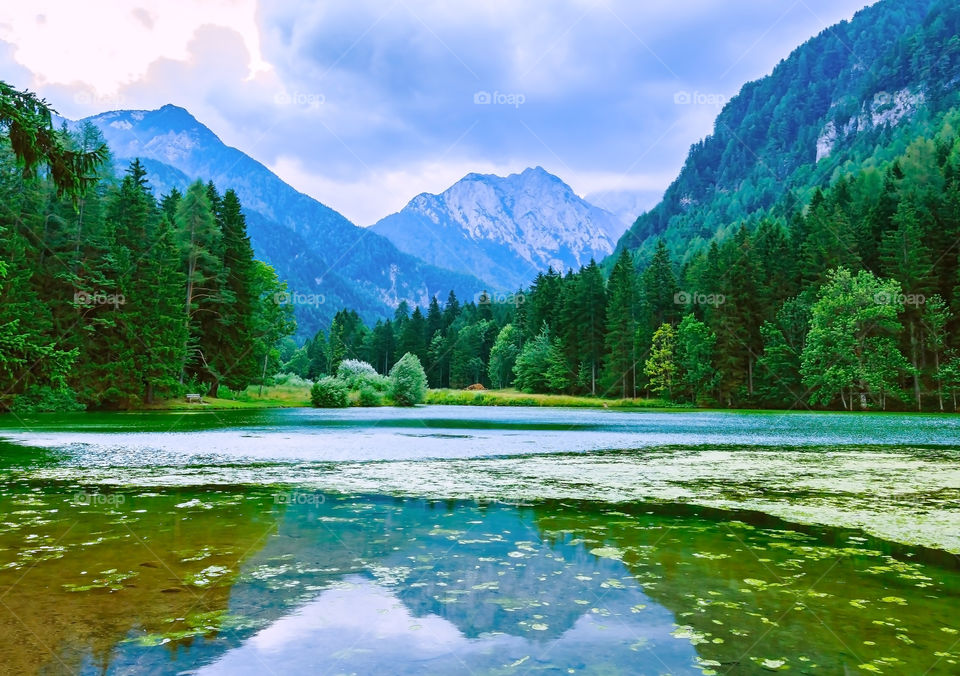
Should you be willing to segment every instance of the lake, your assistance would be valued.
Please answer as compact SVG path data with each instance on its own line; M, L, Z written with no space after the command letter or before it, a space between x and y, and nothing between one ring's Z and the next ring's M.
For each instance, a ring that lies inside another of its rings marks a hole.
M0 418L0 509L0 664L14 673L359 673L437 674L618 673L958 673L960 656L960 542L958 418L945 416L621 411L430 407L413 409L211 411Z

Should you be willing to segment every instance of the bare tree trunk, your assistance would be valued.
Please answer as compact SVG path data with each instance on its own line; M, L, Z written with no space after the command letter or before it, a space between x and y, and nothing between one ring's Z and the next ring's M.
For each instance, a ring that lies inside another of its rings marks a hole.
M916 327L915 322L911 320L910 325L911 361L913 369L913 378L915 399L918 412L922 409L921 394L920 387L918 361L917 348Z
M180 384L183 384L187 359L187 348L189 344L190 323L194 276L196 272L197 263L196 240L196 226L195 219L191 219L190 226L190 243L188 255L188 262L185 315L186 329L186 333L184 343L184 361L182 365L180 376Z
M262 394L265 377L265 373L267 368L268 351L267 353L265 353L264 361L258 394L258 397L262 397Z
M942 381L938 377L937 382L937 393L939 408L940 412L944 412L943 389ZM939 376L940 374L939 351L934 351L934 372Z

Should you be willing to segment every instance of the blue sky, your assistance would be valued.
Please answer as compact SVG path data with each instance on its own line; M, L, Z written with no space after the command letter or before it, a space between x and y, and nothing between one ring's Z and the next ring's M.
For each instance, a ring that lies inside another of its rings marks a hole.
M117 108L155 108L166 103L181 104L228 142L263 162L292 184L364 226L400 208L419 191L439 192L470 171L504 174L539 164L567 181L579 194L621 191L638 207L651 205L679 170L690 145L710 132L719 107L747 81L763 76L802 42L868 4L865 0L681 0L650 2L622 0L491 0L475 3L423 0L274 0L151 1L95 0L90 5L63 0L42 0L0 8L0 79L41 92L64 116L79 117Z

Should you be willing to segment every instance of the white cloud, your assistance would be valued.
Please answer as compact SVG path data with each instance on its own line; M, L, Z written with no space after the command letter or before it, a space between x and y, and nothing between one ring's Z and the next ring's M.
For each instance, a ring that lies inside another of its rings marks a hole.
M0 5L0 39L13 45L16 60L34 72L36 87L52 84L68 85L82 84L104 97L114 94L123 86L143 77L152 63L161 58L180 60L188 57L188 45L197 30L204 25L225 26L241 35L252 58L250 67L253 72L268 67L260 55L259 31L255 20L256 0L165 0L161 2L145 2L139 7L126 0L98 0L94 3L77 2L73 0L46 0L25 3L6 2Z

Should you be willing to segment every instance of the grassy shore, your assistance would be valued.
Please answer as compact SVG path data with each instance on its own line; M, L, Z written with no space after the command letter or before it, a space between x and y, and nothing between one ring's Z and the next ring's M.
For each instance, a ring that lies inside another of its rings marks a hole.
M242 409L307 407L311 406L309 386L284 384L264 387L261 395L259 386L253 386L228 398L213 398L203 397L203 404L187 403L182 398L159 401L151 405L146 405L142 408L149 410L191 410L212 409Z
M433 389L428 391L425 403L432 405L563 407L629 409L681 408L655 399L606 399L597 397L547 394L529 394L512 389L473 391L449 389ZM260 408L311 407L309 386L301 384L284 384L264 388L261 395L257 386L229 397L213 398L204 397L202 404L186 403L184 399L163 400L142 407L147 410L247 409Z
M492 406L572 407L589 408L643 409L658 408L678 408L661 400L651 399L608 399L596 397L548 394L531 394L518 391L514 389L471 391L448 389L433 389L428 392L425 403L439 405Z

